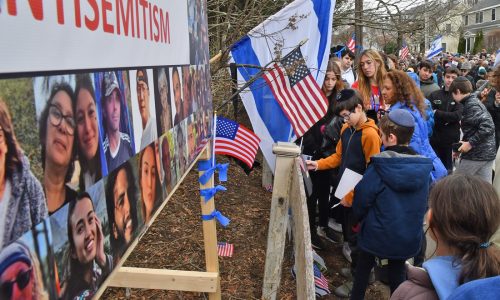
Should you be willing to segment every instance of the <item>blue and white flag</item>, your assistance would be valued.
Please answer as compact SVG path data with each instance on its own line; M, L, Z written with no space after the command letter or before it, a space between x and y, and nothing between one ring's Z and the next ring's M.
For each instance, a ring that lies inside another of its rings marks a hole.
M253 29L233 46L231 52L231 62L238 64L247 64L259 66L265 66L289 53L303 41L309 39L300 49L312 76L321 87L322 85L328 60L331 40L333 15L336 0L296 0ZM272 144L279 141L289 141L294 139L292 127L290 122L284 113L264 78L260 77L240 94L252 124L254 132L261 138L260 146L265 158L272 170L274 170L275 162L275 156L272 152ZM238 83L241 87L260 71L254 68L238 67Z
M500 65L500 50L499 48L496 52L496 57L493 67L496 67Z
M430 59L439 54L443 51L442 42L442 36L440 35L436 37L430 46L430 48L428 52L427 53L427 59Z

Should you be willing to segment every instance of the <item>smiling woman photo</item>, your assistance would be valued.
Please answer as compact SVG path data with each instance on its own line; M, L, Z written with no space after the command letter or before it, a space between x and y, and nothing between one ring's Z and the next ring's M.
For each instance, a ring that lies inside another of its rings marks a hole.
M50 95L42 112L39 120L42 166L44 171L43 178L43 183L49 212L50 215L65 204L76 198L76 192L66 185L71 179L74 169L74 163L76 154L75 143L75 136L76 126L73 108L73 99L74 95L73 90L68 83L62 82L53 85Z
M75 201L70 202L68 210L67 227L69 245L65 275L65 286L63 299L85 299L94 295L100 285L113 268L113 261L112 257L104 252L104 236L101 221L97 216L95 210L94 205L88 193L81 193Z
M76 75L76 86L73 107L75 112L76 128L76 133L78 145L78 158L80 163L81 171L79 182L80 187L83 191L99 180L102 176L100 161L101 157L97 116L97 109L93 84L89 74Z

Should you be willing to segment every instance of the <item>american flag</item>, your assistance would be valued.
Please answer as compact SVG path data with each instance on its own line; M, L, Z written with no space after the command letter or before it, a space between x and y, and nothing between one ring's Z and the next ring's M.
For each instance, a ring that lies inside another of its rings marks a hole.
M350 50L351 52L355 53L355 49L356 45L355 40L355 33L353 33L350 39L346 45Z
M408 47L405 41L403 41L402 47L400 51L400 59L402 60L406 59L407 55L408 57L409 51Z
M282 58L279 64L275 63L271 71L267 72L263 76L273 93L284 113L291 123L297 138L301 137L311 127L326 114L328 107L328 101L306 65L299 47Z
M328 294L330 293L328 286L328 281L317 266L315 265L317 264L313 264L314 270L314 275L316 290L320 289L321 290L322 290Z
M226 242L219 242L218 245L218 256L225 257L232 257L234 249L234 245Z
M216 124L215 153L217 154L228 155L236 158L242 161L251 168L252 168L259 145L260 141L259 137L243 126L231 120L220 117L216 117Z

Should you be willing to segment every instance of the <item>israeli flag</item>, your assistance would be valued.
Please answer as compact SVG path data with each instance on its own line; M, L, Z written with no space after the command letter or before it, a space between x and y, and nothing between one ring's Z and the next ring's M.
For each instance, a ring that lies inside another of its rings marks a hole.
M430 48L428 52L427 53L427 59L430 59L437 55L443 51L442 44L442 36L440 35L436 37L430 46Z
M270 17L252 30L232 47L230 61L239 64L245 64L259 66L265 66L274 60L289 53L303 41L307 39L306 43L300 47L311 73L321 87L322 86L328 61L331 41L333 14L336 0L296 0L288 5L276 14ZM262 76L259 69L248 67L238 67L238 85L242 86L256 75L260 76L251 85L240 94L254 130L261 140L260 147L269 166L274 172L275 156L272 152L272 144L281 141L290 141L294 139L292 127Z
M494 64L494 66L492 67L496 67L500 65L500 50L499 48L496 52L496 58Z

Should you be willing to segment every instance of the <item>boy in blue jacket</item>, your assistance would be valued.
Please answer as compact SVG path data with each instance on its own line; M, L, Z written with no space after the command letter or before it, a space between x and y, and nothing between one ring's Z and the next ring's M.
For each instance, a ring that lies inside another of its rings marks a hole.
M358 259L354 275L354 282L351 299L363 299L368 283L369 275L376 262L380 264L388 264L388 273L391 295L406 278L405 269L405 261L418 254L424 237L422 224L427 207L427 201L433 165L431 159L418 155L409 145L415 126L415 122L411 113L403 109L395 109L382 118L379 125L382 141L385 147L385 151L372 157L371 162L362 179L355 188L353 206L352 206L354 217L361 221L361 230L358 237Z

